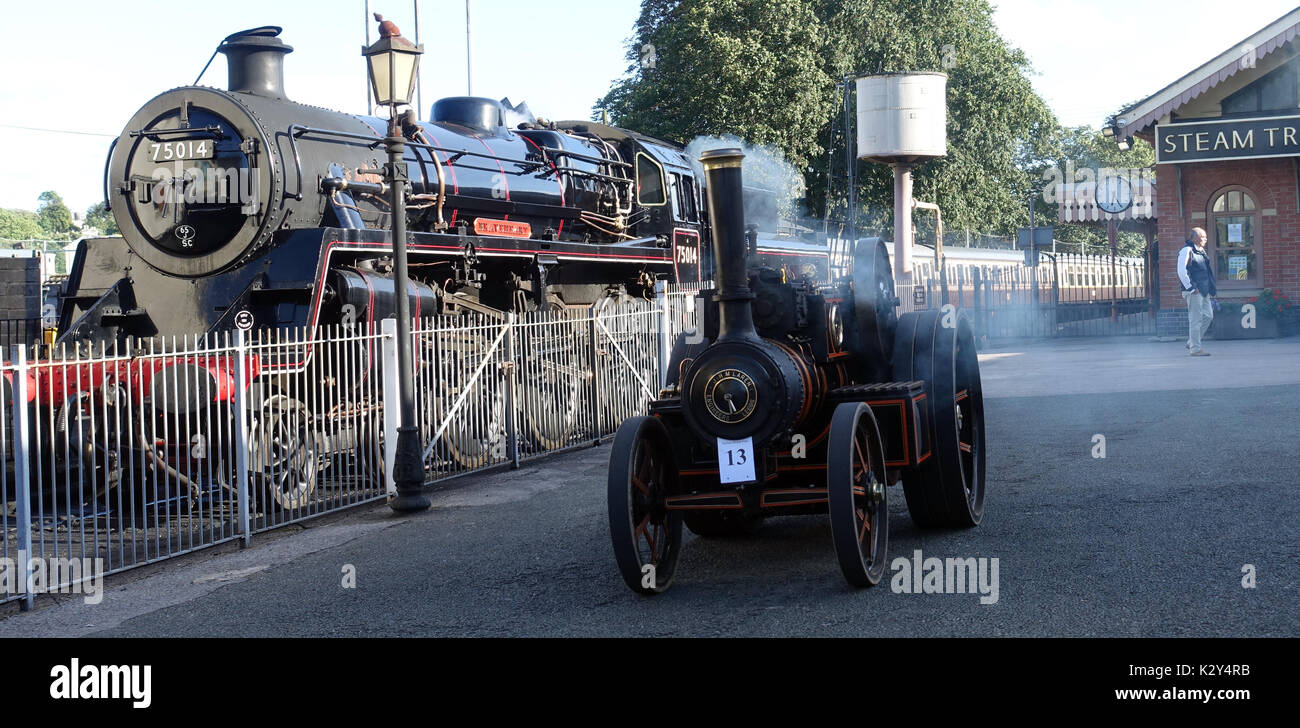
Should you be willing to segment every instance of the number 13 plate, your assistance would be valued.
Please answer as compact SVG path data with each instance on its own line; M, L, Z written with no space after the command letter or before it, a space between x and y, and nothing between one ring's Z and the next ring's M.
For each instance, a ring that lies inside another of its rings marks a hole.
M722 484L751 482L756 480L756 475L754 461L754 449L751 437L740 440L727 440L718 438L717 443L720 480Z

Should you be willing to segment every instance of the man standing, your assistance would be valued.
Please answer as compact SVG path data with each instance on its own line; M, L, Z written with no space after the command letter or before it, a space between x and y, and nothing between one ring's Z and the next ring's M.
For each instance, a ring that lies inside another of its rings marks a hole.
M1196 226L1178 256L1177 271L1182 287L1182 295L1188 306L1189 337L1186 345L1191 356L1210 356L1202 347L1202 337L1213 321L1213 308L1211 300L1217 293L1215 278L1205 247L1208 238L1205 229Z

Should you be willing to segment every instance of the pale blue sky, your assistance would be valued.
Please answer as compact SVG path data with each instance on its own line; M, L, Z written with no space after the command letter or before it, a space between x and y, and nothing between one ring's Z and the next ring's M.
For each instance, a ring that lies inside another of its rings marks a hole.
M271 24L284 26L283 39L296 49L286 60L286 92L294 100L344 111L365 112L362 0L223 0L218 4L140 0L129 3L58 0L5 0L0 36L0 144L7 173L0 174L0 207L35 208L40 191L55 188L77 212L101 198L101 175L108 144L142 103L163 90L191 83L221 38L239 29ZM1033 82L1064 123L1097 125L1121 104L1148 95L1291 9L1295 0L1228 3L1217 0L1001 0L995 17L1006 39L1027 51L1038 71ZM592 104L626 68L624 45L640 8L638 0L472 0L474 35L474 92L479 95L526 100L537 114L554 118L586 118ZM422 63L424 109L439 97L465 93L465 21L463 0L420 0L420 33L427 52ZM414 37L413 0L372 0L370 5ZM203 82L217 87L225 84L224 58L218 57ZM91 136L19 130L9 126L42 127L105 135Z

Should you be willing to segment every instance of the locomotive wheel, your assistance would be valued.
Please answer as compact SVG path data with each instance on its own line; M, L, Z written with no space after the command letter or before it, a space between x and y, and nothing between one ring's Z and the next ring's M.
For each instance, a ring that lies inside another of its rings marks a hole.
M456 463L467 469L479 467L505 457L506 419L507 415L505 385L480 381L475 387L483 387L486 383L490 391L472 393L465 401L444 431L442 439L448 453ZM430 426L436 430L442 416L449 411L456 400L456 395L450 395L443 400L439 418L433 419Z
M853 273L853 325L846 327L845 346L854 354L855 360L867 366L879 362L885 368L885 372L870 372L870 379L884 378L893 352L895 333L898 321L896 311L899 301L895 295L893 273L884 243L877 238L870 238L858 242L855 249Z
M384 418L384 410L380 406L375 411L364 416L359 425L357 452L358 469L367 487L382 489L387 487L386 474Z
M313 420L306 406L298 399L282 394L275 394L266 399L257 413L255 423L256 429L250 438L249 467L255 487L250 488L253 494L265 496L266 503L282 510L289 510L305 506L314 495L320 468L320 444L313 428Z
M834 410L828 442L827 465L829 517L835 549L842 572L849 583L858 587L875 586L885 572L888 541L888 506L883 446L876 422L869 406L859 402L842 403Z
M654 349L647 347L646 331L626 330L636 325L616 319L607 331L597 328L595 349L600 352L594 361L599 397L596 404L601 434L617 430L624 419L643 414L658 388ZM595 306L597 319L632 311L628 304L637 299L622 295L603 298Z
M899 380L921 380L925 382L927 395L925 402L930 430L931 457L919 466L903 471L903 485L908 507L914 522L920 527L971 527L979 524L984 510L985 480L985 441L982 391L972 326L966 313L946 314L937 309L900 316L894 361L894 379ZM955 317L944 326L945 318L950 315Z
M641 416L628 419L618 429L612 447L608 472L608 504L610 533L616 560L625 583L635 592L650 595L664 592L672 585L682 542L682 515L666 510L666 498L677 478L678 471L666 429L657 418Z
M683 520L688 529L697 536L709 538L748 537L756 535L761 528L763 517L734 511L718 511L703 510L699 511L684 511Z
M540 361L534 360L526 363L522 383L527 404L524 427L533 445L543 451L558 449L567 444L578 419L583 378L564 368L553 358L540 357ZM546 309L552 312L561 312L567 309L558 298L552 298ZM542 342L543 347L555 342Z

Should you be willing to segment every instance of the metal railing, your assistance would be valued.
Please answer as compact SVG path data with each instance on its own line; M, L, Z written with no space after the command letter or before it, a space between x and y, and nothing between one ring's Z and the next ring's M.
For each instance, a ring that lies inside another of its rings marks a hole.
M14 346L0 368L5 387L0 402L4 546L0 556L19 566L18 584L28 585L27 556L44 563L66 558L91 563L101 576L230 541L251 542L252 534L390 496L395 490L391 478L398 422L396 321L141 342L119 355L100 350ZM413 378L428 483L597 443L613 434L624 418L640 413L661 388L672 341L699 326L698 288L661 287L652 301L607 299L594 307L516 314L425 318L413 326ZM20 599L30 608L36 589L0 591L0 602ZM71 585L47 577L40 592Z

